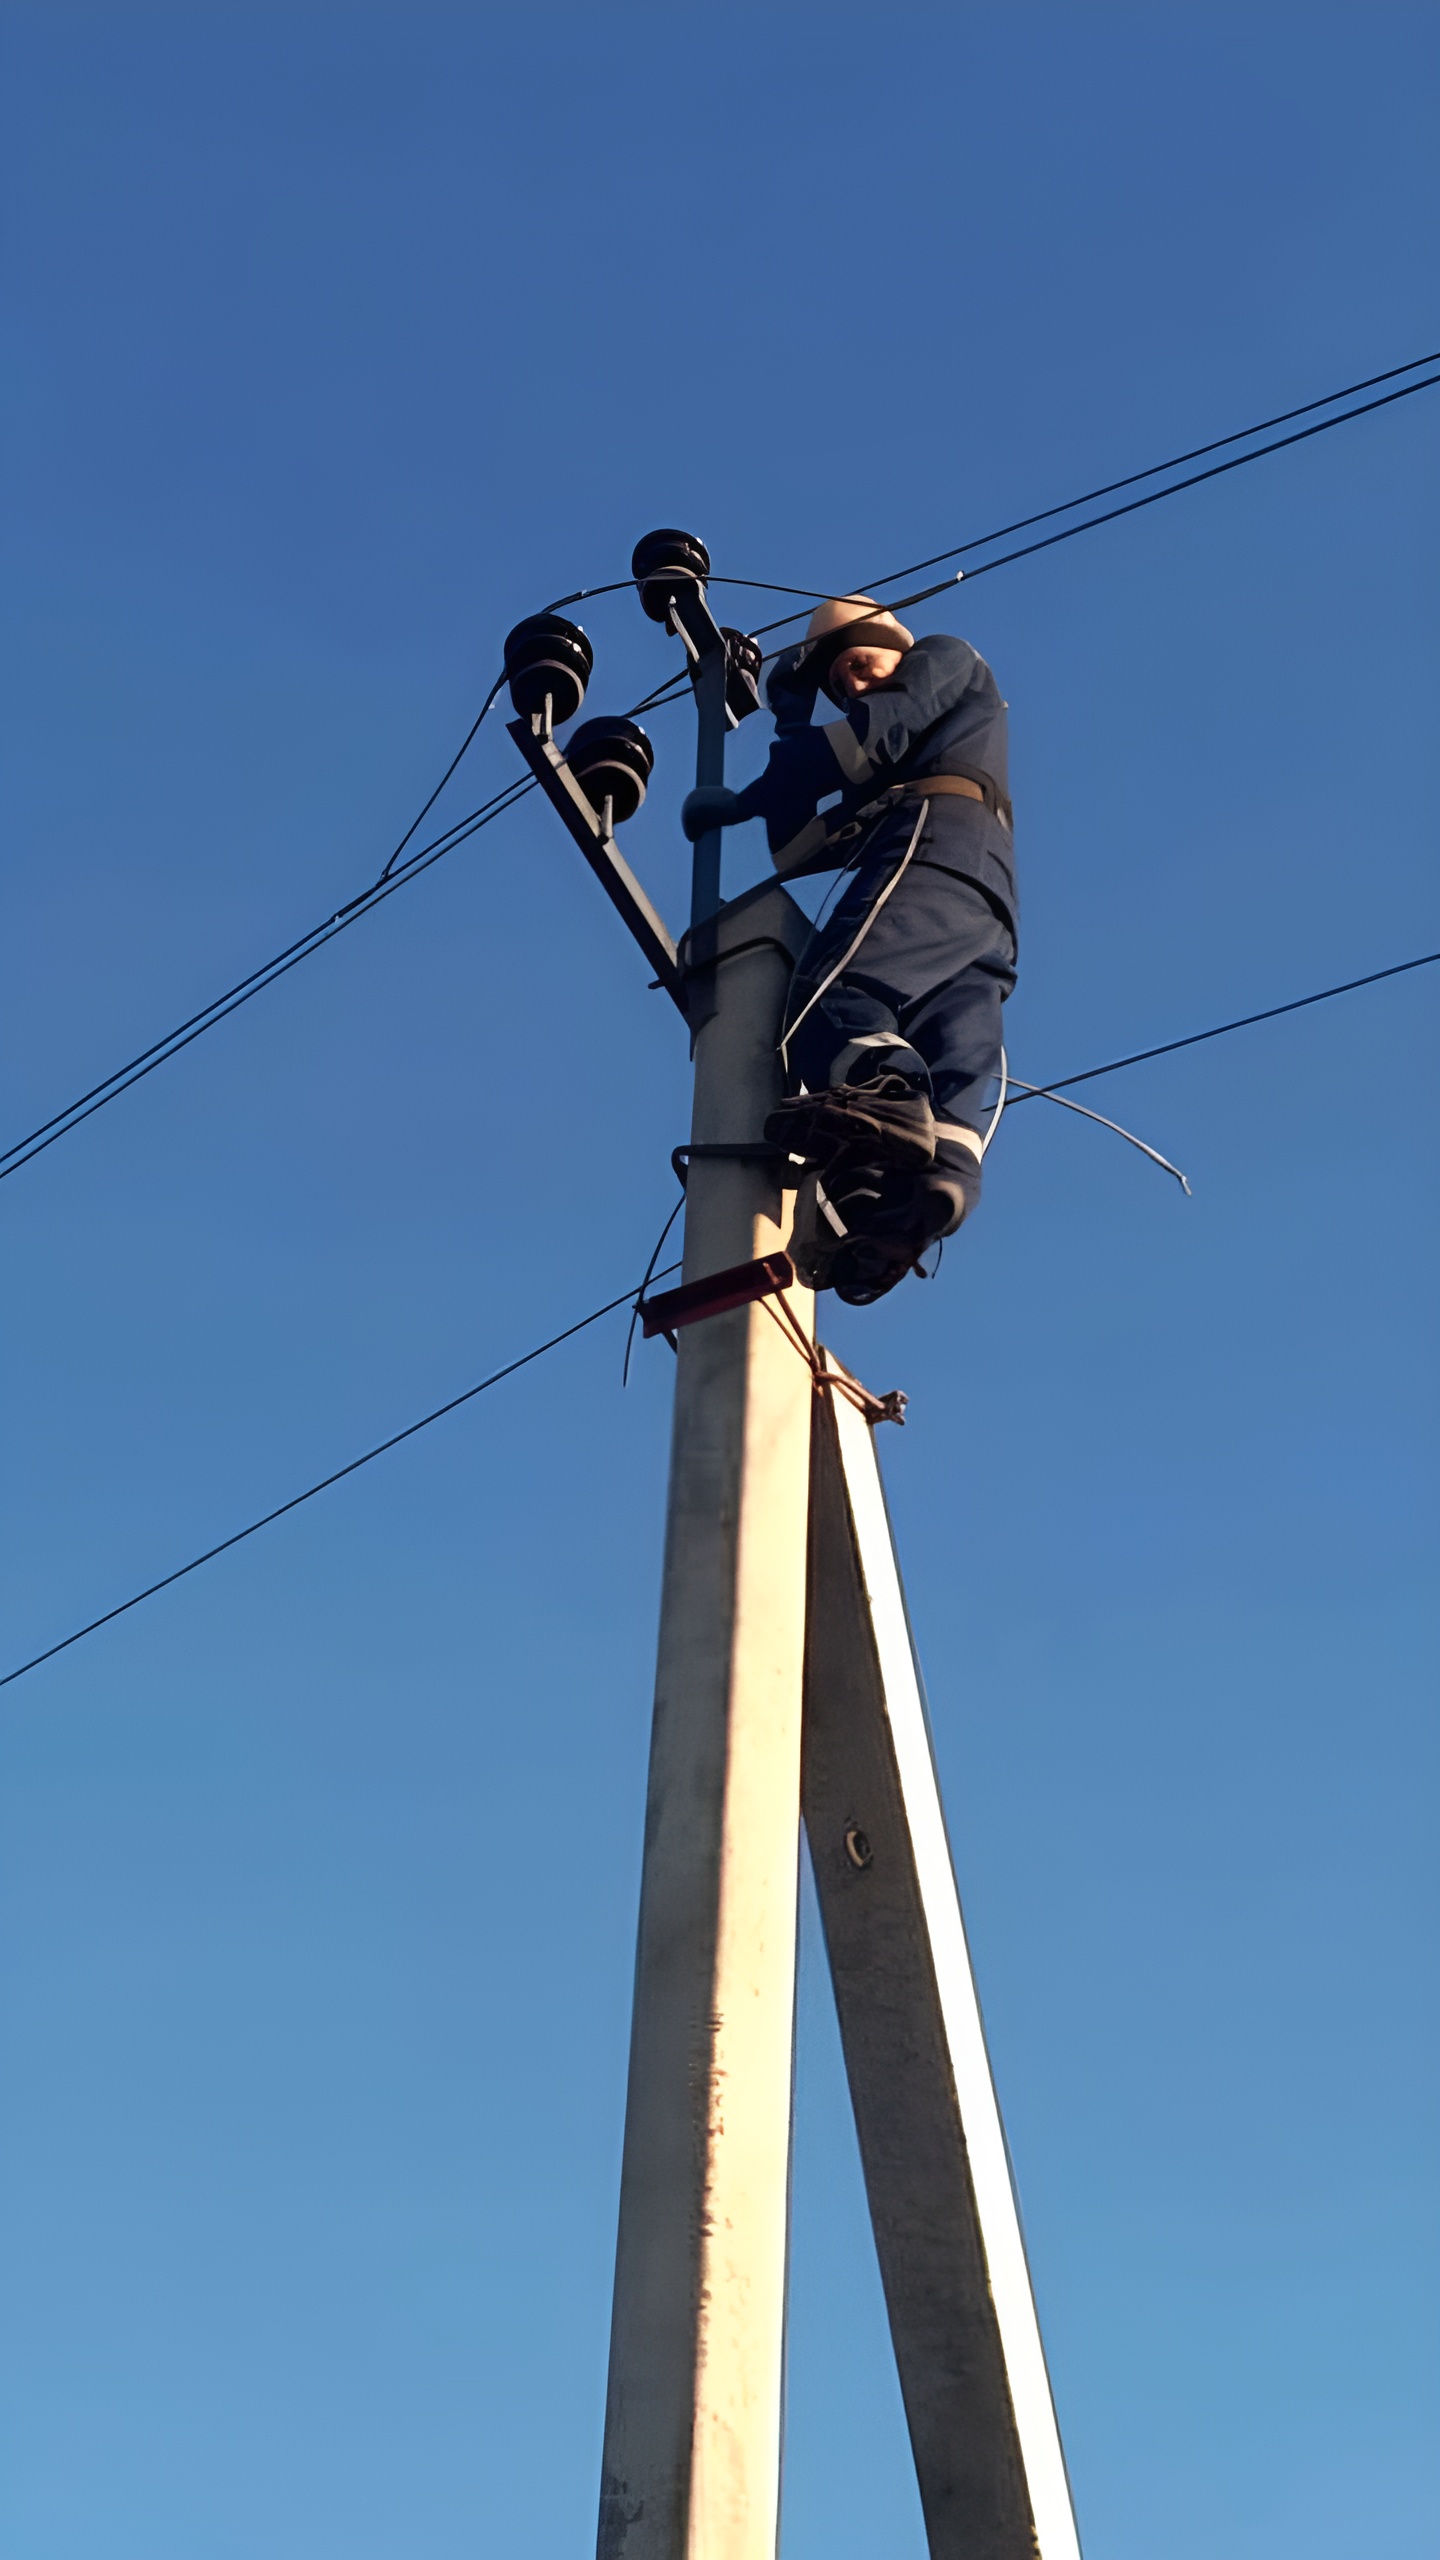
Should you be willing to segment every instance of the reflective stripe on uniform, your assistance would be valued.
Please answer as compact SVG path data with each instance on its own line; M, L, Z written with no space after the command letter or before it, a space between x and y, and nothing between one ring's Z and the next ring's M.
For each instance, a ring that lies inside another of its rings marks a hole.
M966 1125L935 1119L934 1132L937 1145L944 1141L959 1145L975 1155L977 1162L983 1157L983 1143L978 1133Z
M923 1062L911 1044L899 1032L856 1035L846 1044L832 1063L829 1080L832 1086L844 1085L851 1067L856 1064L863 1053L880 1049L901 1049L913 1060L920 1072L924 1072Z
M848 719L843 718L837 722L824 724L822 731L847 779L854 784L868 780L875 769L874 760L860 744Z
M827 818L817 815L771 856L776 873L783 876L823 848L829 840Z

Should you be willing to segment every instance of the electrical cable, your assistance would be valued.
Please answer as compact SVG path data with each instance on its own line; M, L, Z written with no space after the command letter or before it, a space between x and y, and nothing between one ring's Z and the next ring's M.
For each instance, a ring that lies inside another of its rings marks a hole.
M1088 491L1073 500L1054 505L948 550L863 582L861 587L842 594L767 581L728 577L712 572L707 583L735 585L761 591L802 596L812 600L850 601L850 594L889 584L1061 514L1255 436L1412 372L1429 363L1440 363L1440 349L1259 421ZM624 591L636 583L633 577L561 596L544 609L550 612L598 596Z
M542 609L546 613L555 613L565 606L600 596L635 588L637 583L633 575L624 579L572 592L557 599Z
M666 679L650 693L630 708L624 717L635 718L642 713L683 698L690 685L690 675L688 666L677 674Z
M0 1677L0 1687L8 1685L202 1566L537 1359L618 1308L634 1302L655 1275L664 1277L682 1266L676 1261L656 1275L653 1265L665 1238L663 1233L642 1281L555 1335L287 1501ZM1035 1098L1058 1098L1060 1089L1275 1018L1440 961L1439 950L1258 1012L1040 1086L1026 1085L1004 1098L1007 1111ZM1125 1137L1189 1188L1181 1171L1115 1123L1070 1104ZM1006 1083L1017 1084L1006 1066Z
M1283 437L1184 478L1031 543L981 563L951 579L896 600L899 606L913 605L941 593L963 576L967 583L994 570L1032 556L1088 530L1102 526L1279 451L1295 445L1440 383L1439 373Z
M1202 483L1240 468L1247 464L1328 431L1332 428L1382 408L1440 382L1440 373L1405 385L1401 388L1308 427L1220 463L1135 499L1026 545L987 561L932 586L903 597L891 600L885 609L893 611L928 600L963 580L968 584L980 576L1068 540L1083 532L1114 521ZM963 552L984 546L987 542L1003 538L1003 534L997 532L954 547L950 550L933 556L931 560L916 567L937 565L940 561L957 557ZM1006 530L1018 530L1025 524L1040 522L1051 515L1068 511L1069 507L1088 503L1088 499L1077 499L1062 507L1046 509ZM800 618L797 613L758 627L750 637L764 637ZM903 569L869 583L880 588L914 572ZM1149 473L1137 473L1124 480L1109 485L1113 488L1131 485L1135 480L1153 475ZM773 591L818 597L822 591L785 588ZM734 583L758 585L762 582L728 581ZM1199 448L1196 452L1216 449L1212 446ZM1159 465L1156 470L1168 469L1172 465ZM1221 443L1237 440L1228 438L1217 441ZM1297 411L1288 414L1295 415L1304 413ZM1323 404L1313 403L1306 406L1318 406ZM1099 490L1094 495L1105 494Z
M182 1050L415 877L509 809L536 786L532 777L522 777L411 857L402 867L332 914L156 1042L0 1154L0 1182L19 1169Z
M527 1366L635 1298L637 1291L629 1289L444 1403L255 1520L1 1676L0 1687L10 1684L255 1534ZM679 1267L678 1263L667 1267L660 1277Z
M864 582L859 587L845 592L816 590L769 581L732 577L712 572L707 584L739 586L756 591L800 596L814 603L823 600L848 601L852 593L868 592L871 587L882 587L973 550L985 548L989 543L1005 539L1010 535L1104 497L1236 443L1246 442L1250 437L1266 433L1273 428L1350 398L1360 392L1416 371L1425 364L1440 361L1440 349L1419 358L1348 385L1332 393L1255 423L1246 429L1235 431L1106 484L1101 484L1069 501L1053 505L947 550ZM688 668L677 677L669 679L624 716L637 717L641 711L656 707L665 699L679 699L688 684ZM636 582L629 578L573 592L556 600L544 610L554 612L567 605L632 588ZM1320 426L1304 431L1312 435L1387 403L1381 401L1366 404L1339 417L1323 421ZM1221 467L1228 470L1239 466L1240 462L1261 458L1261 454L1280 450L1284 445L1304 438L1286 438ZM902 605L926 600L957 581L948 580L921 595L899 600ZM465 743L467 747L504 681L502 674ZM1175 484L1175 489L1155 493L1142 503L1151 503L1155 497L1171 494L1213 474L1201 474L1190 480ZM415 823L419 824L454 769L453 764ZM1027 546L1024 551L1007 556L1007 562L985 563L986 567L1007 565L1009 559L1028 556L1030 550L1041 546ZM1389 395L1391 399L1406 396L1406 391L1429 387L1427 383L1409 384L1404 391ZM782 627L781 622L761 627L752 637L767 636L770 631ZM1112 515L1108 514L1094 522L1109 522ZM981 573L978 569L964 574L971 578ZM1069 530L1078 532L1089 528L1077 526ZM1429 382L1440 381L1440 376L1434 376ZM800 618L790 615L786 621ZM1053 539L1069 538L1067 534Z
M497 684L437 788L373 885L328 917L25 1136L0 1153L0 1182L186 1047L390 895L537 788L533 777L520 777L395 869L397 858L467 750L500 688ZM678 699L689 678L683 670L626 714L631 717L667 699Z
M1016 1108L1023 1100L1055 1096L1065 1088L1264 1022L1440 961L1439 950L1254 1013L1044 1084L1016 1095L1009 1108Z
M1340 390L1186 451L1161 463L1097 487L1066 503L1041 510L948 551L912 563L873 582L879 585L890 584L994 541L1005 539L1012 534L1160 474L1282 425L1414 371L1430 362L1440 363L1440 349L1420 358L1344 387Z
M455 756L378 876L376 886L388 880L399 858L462 761L494 703L506 679L503 668Z
M636 1322L639 1318L645 1293L655 1272L655 1267L676 1219L686 1203L684 1189L672 1208L660 1232L635 1298L627 1334L622 1367L622 1389L627 1387Z
M504 675L494 685L454 759L371 887L10 1147L0 1151L0 1180L17 1170L227 1016L407 880L413 878L536 787L532 778L512 785L398 868L403 851L460 763L502 688ZM1440 382L1437 374L1230 460L958 574L972 579L1257 459ZM1224 438L1113 483L871 582L880 587L1078 505L1292 418L1437 359L1427 356ZM689 671L680 671L631 708L630 717L683 697ZM634 582L626 578L560 598L560 605L623 590ZM955 578L895 602L902 608L948 590ZM791 614L750 636L763 637L800 617ZM767 588L768 582L715 578L711 582ZM818 596L821 591L771 587L769 591Z

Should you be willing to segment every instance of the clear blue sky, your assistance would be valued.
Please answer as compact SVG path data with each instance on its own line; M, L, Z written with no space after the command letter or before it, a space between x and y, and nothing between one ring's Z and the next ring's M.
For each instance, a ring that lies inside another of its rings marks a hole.
M474 715L509 623L567 587L618 576L649 525L693 524L733 573L844 585L1435 345L1437 16L1411 6L750 8L10 7L6 9L8 833L3 1139L8 1141L369 880ZM1434 1201L1426 1137L1439 972L1418 975L1090 1089L1190 1172L1194 1201L1105 1134L1041 1104L1008 1123L980 1218L936 1283L828 1328L863 1374L914 1399L884 1451L1079 2510L1090 2560L1429 2560L1435 2292L1431 1674ZM616 1320L2 1696L1 2544L8 2560L570 2560L592 2536L671 1377L665 1346L646 1347L623 1396ZM7 1662L22 1657L628 1283L670 1204L688 1080L678 1028L547 811L528 803L5 1187ZM1010 1056L1035 1081L1434 947L1435 393L984 581L924 625L964 630L1009 695L1026 922ZM785 2560L923 2549L814 1923L806 1910ZM675 910L689 715L670 711L631 855ZM671 647L622 595L590 610L600 711L661 678ZM513 770L498 729L444 805L458 815Z

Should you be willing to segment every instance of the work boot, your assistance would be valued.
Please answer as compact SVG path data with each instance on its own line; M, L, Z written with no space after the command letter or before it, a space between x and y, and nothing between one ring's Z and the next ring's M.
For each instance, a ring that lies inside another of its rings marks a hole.
M980 1196L981 1169L979 1136L960 1124L939 1122L932 1160L916 1170L903 1170L864 1139L837 1148L826 1164L808 1169L799 1186L790 1250L801 1281L816 1291L832 1287L843 1304L872 1305L918 1267L930 1245L955 1233ZM832 1088L827 1095L799 1099L824 1103L855 1089Z
M930 1245L957 1228L965 1213L965 1198L957 1182L931 1167L914 1176L890 1176L882 1181L877 1197L849 1202L851 1235L831 1256L830 1284L842 1303L858 1306L873 1304L913 1271L920 1273L921 1258Z
M785 1099L771 1112L764 1125L764 1137L822 1171L833 1164L842 1150L861 1149L875 1165L898 1172L917 1173L932 1162L935 1149L934 1120L929 1098L904 1076L888 1072L864 1084L844 1084Z
M954 1169L937 1161L916 1176L883 1174L866 1186L841 1191L841 1210L850 1233L828 1255L827 1283L843 1303L862 1307L876 1302L912 1271L924 1277L920 1259L930 1246L956 1232L980 1193L979 1157L960 1144L951 1144Z
M788 1249L803 1285L818 1291L831 1287L837 1256L852 1243L860 1227L882 1207L886 1180L885 1169L853 1148L840 1151L823 1172L811 1166L800 1180Z
M965 1124L949 1121L937 1114L935 1121L936 1148L930 1173L933 1183L944 1186L951 1202L951 1215L935 1231L939 1238L955 1233L964 1218L978 1206L982 1176L982 1145L979 1135Z

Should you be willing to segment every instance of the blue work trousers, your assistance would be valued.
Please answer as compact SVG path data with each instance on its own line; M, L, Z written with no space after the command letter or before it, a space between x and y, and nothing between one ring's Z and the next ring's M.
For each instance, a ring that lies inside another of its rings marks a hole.
M849 949L902 860L913 822L886 828L884 846L866 856L829 918L817 929L796 968L784 1019L799 1026L787 1043L789 1089L817 1090L829 1083L836 1063L851 1044L893 1034L910 1046L927 1071L936 1114L983 1133L988 1119L988 1090L999 1071L1002 1036L1001 1004L1015 983L1016 946L1013 928L996 902L945 862L964 850L959 829L928 826L907 868L867 929L853 958L800 1022L810 998ZM852 1081L865 1074L864 1050L844 1068ZM875 1068L887 1063L884 1047L875 1047Z

